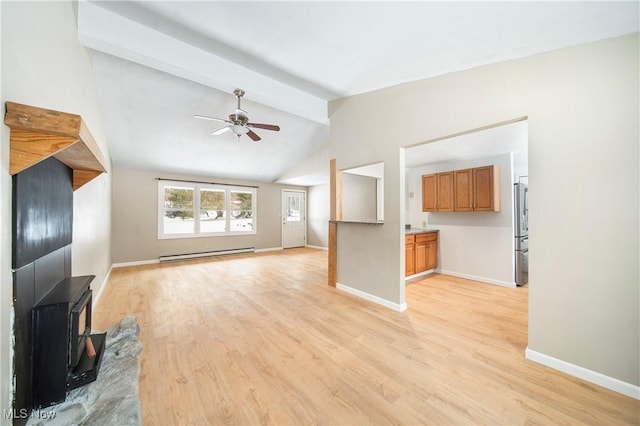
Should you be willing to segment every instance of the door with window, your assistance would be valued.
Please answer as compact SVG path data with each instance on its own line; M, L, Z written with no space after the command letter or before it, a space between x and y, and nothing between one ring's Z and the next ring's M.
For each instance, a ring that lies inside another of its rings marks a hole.
M283 248L302 247L306 245L306 192L302 191L283 190L282 201L282 240Z

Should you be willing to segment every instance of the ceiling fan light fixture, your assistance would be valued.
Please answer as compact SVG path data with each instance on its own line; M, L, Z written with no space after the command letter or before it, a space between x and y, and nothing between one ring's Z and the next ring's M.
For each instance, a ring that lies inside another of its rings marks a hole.
M233 125L231 126L230 126L233 133L239 136L248 133L250 129L249 130L246 126L240 125Z

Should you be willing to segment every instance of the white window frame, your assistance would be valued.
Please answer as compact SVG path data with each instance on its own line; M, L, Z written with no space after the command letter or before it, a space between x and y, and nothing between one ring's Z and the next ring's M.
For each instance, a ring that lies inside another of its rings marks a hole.
M158 239L202 238L200 237L224 236L255 235L257 231L257 188L244 186L184 181L177 181L158 179L158 186L157 213L157 221ZM194 190L194 196L193 214L194 218L194 233L164 233L164 220L165 208L164 199L166 187L181 187ZM200 191L204 189L207 190L225 191L225 232L200 232ZM231 192L250 192L252 195L252 212L251 214L253 226L251 231L231 231Z

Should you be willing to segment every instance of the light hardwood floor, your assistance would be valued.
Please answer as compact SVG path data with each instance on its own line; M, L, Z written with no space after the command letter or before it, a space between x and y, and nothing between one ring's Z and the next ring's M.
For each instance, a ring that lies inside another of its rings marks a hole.
M523 359L527 341L527 287L510 289L439 275L413 280L407 286L408 312L398 313L327 286L327 251L311 249L291 249L283 251L114 269L94 313L94 328L104 330L127 314L138 317L144 349L141 359L140 394L144 424L529 424L640 424L640 402Z

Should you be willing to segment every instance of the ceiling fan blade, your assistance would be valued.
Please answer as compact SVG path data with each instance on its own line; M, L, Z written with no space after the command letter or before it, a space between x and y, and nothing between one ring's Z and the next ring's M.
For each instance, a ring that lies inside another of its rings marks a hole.
M247 123L245 124L249 127L257 128L274 131L280 131L280 127L277 125L266 124L256 123Z
M231 123L229 120L217 118L205 116L199 115L194 115L195 118L222 122Z
M256 133L251 130L250 129L247 133L248 136L254 141L260 141L261 139Z
M230 130L230 126L226 126L224 127L211 132L211 135L221 135L225 133Z

